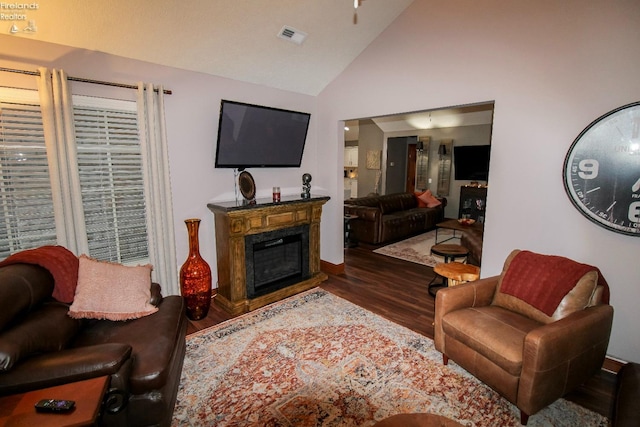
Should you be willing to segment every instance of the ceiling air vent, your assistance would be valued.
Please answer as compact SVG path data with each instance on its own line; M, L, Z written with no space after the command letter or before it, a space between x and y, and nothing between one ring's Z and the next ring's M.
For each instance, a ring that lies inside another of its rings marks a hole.
M299 45L301 45L306 38L308 34L294 28L284 25L278 34L278 37L290 41Z

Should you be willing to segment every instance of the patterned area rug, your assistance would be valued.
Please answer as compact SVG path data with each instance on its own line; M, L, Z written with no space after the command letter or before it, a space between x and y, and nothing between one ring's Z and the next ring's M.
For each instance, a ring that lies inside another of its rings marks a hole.
M439 352L434 349L432 340L387 320L325 291L315 288L187 337L187 351L172 426L370 426L379 420L398 413L436 413L469 426L519 426L519 410L454 363L444 366ZM562 399L530 418L528 426L608 426L608 419Z
M431 255L430 252L431 247L435 245L436 230L434 230L382 247L375 250L372 252L432 267L438 263L444 261L442 257ZM438 232L438 239L440 243L453 236L453 231L448 229L440 229ZM457 237L445 242L449 244L459 244L461 240ZM463 262L459 257L456 261Z

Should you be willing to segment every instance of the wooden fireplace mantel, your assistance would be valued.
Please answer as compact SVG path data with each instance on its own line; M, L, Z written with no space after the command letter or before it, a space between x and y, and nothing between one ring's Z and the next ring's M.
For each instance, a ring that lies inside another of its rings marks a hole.
M207 205L214 215L217 258L218 287L214 302L232 315L242 314L316 286L329 277L320 270L320 222L323 205L328 201L330 197L313 197L305 199L283 197L281 202L273 203L269 200L259 200L254 204L247 204L232 202L211 203ZM273 292L250 299L246 294L245 235L264 233L280 229L299 226L309 223L309 278Z

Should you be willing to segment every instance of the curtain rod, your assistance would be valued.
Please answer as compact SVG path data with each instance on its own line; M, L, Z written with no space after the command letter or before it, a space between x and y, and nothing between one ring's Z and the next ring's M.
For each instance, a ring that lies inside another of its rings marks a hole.
M124 84L120 83L102 81L68 76L68 80L79 82L95 84L124 88L131 89L138 89L137 85ZM38 72L32 71L15 69L0 67L0 71L31 75L38 76L39 74ZM162 93L169 95L173 94L171 90L164 89ZM159 90L154 88L154 92Z

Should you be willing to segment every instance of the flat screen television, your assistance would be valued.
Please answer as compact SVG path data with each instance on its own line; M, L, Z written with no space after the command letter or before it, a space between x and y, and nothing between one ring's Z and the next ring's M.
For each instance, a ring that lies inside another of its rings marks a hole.
M237 168L241 169L255 167L300 167L310 118L310 114L306 113L244 103L226 100L221 101L215 163L215 168Z
M473 146L454 146L453 160L455 171L455 180L487 181L488 177L490 154L490 145L477 145Z

